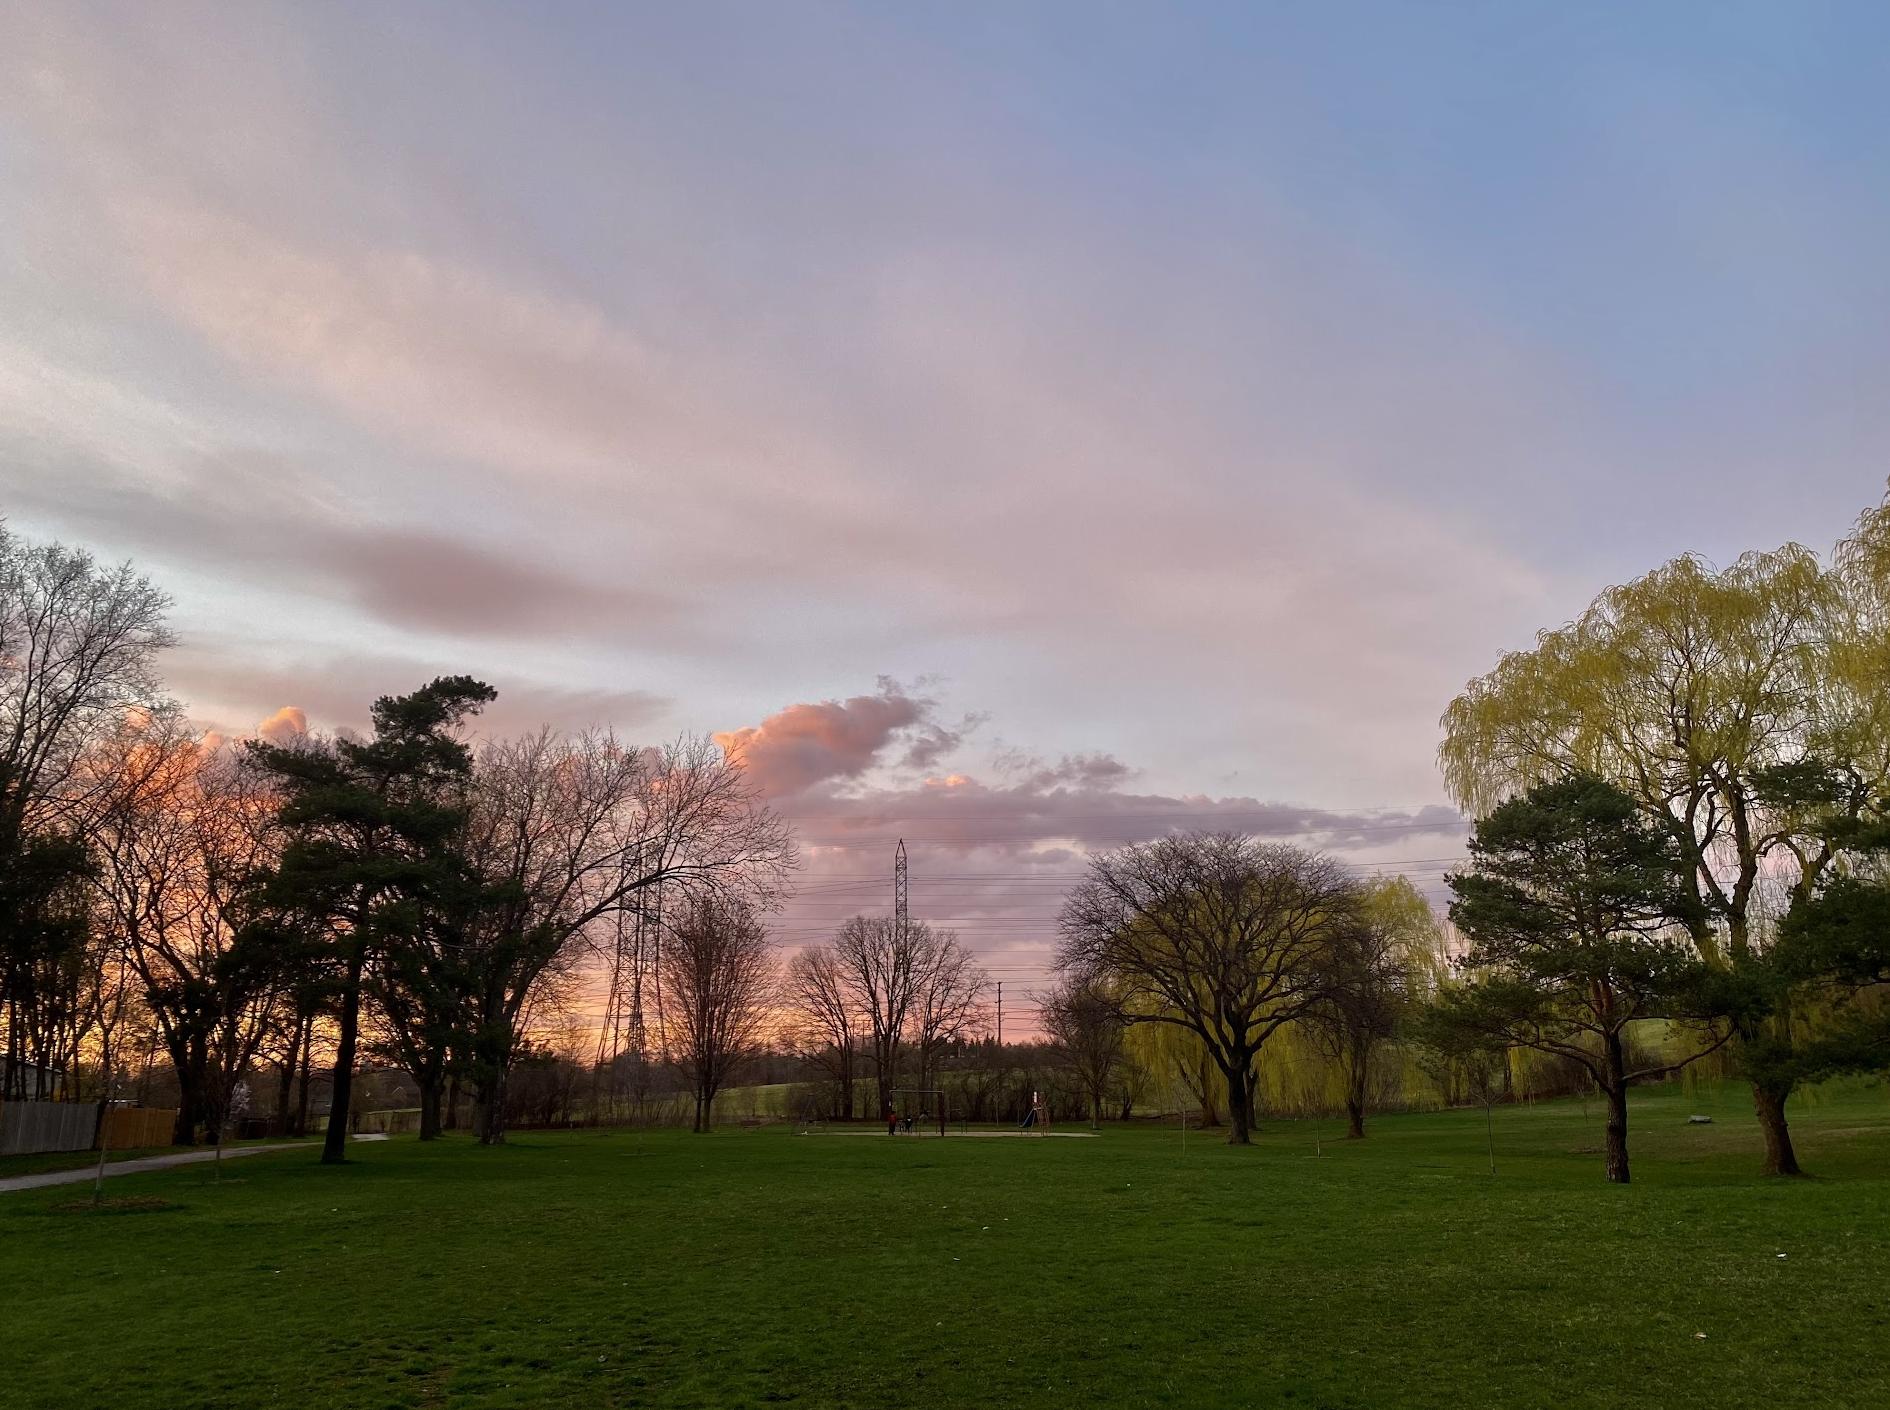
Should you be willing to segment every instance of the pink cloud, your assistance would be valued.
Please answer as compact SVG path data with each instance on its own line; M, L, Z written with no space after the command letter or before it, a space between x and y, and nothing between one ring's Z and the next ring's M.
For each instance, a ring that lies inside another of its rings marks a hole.
M307 714L300 708L291 705L281 707L259 723L254 731L258 738L279 745L288 744L306 736L308 732Z
M880 693L822 702L793 704L766 718L760 725L716 734L713 739L732 757L740 757L751 778L765 795L776 799L800 794L820 783L858 777L878 762L881 753L898 734L924 723L931 702L906 695L896 683L882 679Z

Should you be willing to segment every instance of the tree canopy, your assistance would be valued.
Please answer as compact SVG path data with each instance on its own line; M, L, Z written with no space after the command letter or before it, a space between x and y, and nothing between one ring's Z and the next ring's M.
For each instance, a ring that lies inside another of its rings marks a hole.
M1469 843L1471 870L1449 876L1452 919L1471 944L1460 962L1464 983L1444 990L1431 1021L1435 1032L1455 1030L1568 1058L1589 1070L1608 1102L1607 1179L1628 1181L1626 1090L1631 1083L1675 1071L1725 1042L1732 1029L1726 1023L1677 1056L1632 1060L1627 1049L1630 1026L1649 1020L1687 1020L1710 1027L1725 1014L1727 999L1694 944L1705 914L1688 883L1688 862L1673 835L1653 825L1624 791L1588 773L1540 783L1479 819Z
M1341 934L1357 919L1360 894L1347 871L1321 855L1228 833L1197 833L1122 847L1092 858L1086 877L1071 890L1060 913L1059 968L1110 981L1129 1022L1182 1026L1201 1040L1226 1083L1231 1144L1247 1144L1254 1119L1254 1061L1263 1044L1280 1028L1304 1016L1320 1000L1325 964Z
M1681 850L1694 896L1712 924L1699 937L1707 957L1760 979L1775 917L1796 897L1815 890L1837 854L1823 820L1834 807L1854 813L1890 788L1890 499L1863 514L1826 563L1798 544L1744 555L1723 570L1687 555L1600 595L1573 623L1539 635L1534 649L1506 654L1491 672L1470 682L1445 712L1439 758L1447 785L1461 807L1481 813L1536 783L1583 771L1617 785ZM1750 1008L1733 1057L1754 1084L1754 1104L1766 1136L1768 1172L1796 1173L1784 1107L1795 1085L1789 1047L1805 1032L1783 994L1762 1019Z

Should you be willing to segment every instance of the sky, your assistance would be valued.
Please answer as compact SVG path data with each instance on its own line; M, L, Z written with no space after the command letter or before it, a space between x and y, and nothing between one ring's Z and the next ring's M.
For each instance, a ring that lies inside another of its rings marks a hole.
M634 740L712 732L737 745L808 846L802 898L781 919L784 938L814 937L848 910L884 904L892 839L908 837L915 909L959 930L1020 985L1041 978L1054 903L1087 849L1178 826L1227 825L1303 841L1435 887L1463 834L1434 767L1440 712L1463 683L1615 583L1689 550L1719 562L1792 539L1823 548L1882 493L1889 459L1890 9L1870 4L1509 4L49 5L0 3L0 509L14 530L133 559L176 598L169 682L208 727L358 726L372 697L466 670L500 689L490 729L608 724Z

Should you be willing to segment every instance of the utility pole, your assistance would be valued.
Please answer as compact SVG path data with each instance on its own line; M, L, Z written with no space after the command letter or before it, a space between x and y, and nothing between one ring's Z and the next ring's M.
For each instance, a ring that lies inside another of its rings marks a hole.
M996 1041L999 1048L1003 1047L1003 981L998 981L996 986L997 990L997 1003L996 1010L997 1026Z

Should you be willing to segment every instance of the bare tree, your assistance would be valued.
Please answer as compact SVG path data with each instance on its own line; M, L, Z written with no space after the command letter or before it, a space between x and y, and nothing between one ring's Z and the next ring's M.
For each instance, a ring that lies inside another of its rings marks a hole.
M1254 1064L1261 1047L1280 1027L1304 1015L1320 996L1321 959L1358 908L1358 887L1337 864L1322 856L1231 834L1199 833L1122 847L1092 859L1088 876L1071 891L1060 916L1059 966L1067 972L1105 979L1118 989L1127 1022L1171 1023L1199 1036L1227 1084L1230 1144L1248 1144L1254 1116Z
M910 1051L917 1058L917 1081L926 1082L942 1049L963 1038L980 1016L979 1000L989 981L971 953L952 935L918 921L901 924L891 916L854 916L844 923L818 962L871 1054L880 1109L889 1107L903 1057Z
M1126 1028L1119 1003L1097 977L1079 974L1065 977L1052 990L1042 1005L1044 1028L1076 1073L1090 1102L1092 1124L1099 1124L1112 1077L1124 1059Z
M766 906L795 863L791 834L779 817L763 806L741 767L708 740L684 739L662 749L632 749L601 730L568 737L547 730L520 739L487 745L479 757L467 851L494 896L465 955L473 976L475 1098L480 1139L489 1144L504 1139L504 1082L526 1007L544 978L574 966L592 950L591 929L662 890L671 904L715 892Z
M663 1046L691 1088L694 1105L693 1131L704 1132L711 1125L714 1099L733 1071L759 1051L774 984L774 964L764 925L753 909L739 898L703 895L689 899L664 936L664 981L660 1011Z
M851 1120L854 1114L854 1093L864 1019L854 1004L846 977L833 947L822 945L800 951L788 963L783 998L787 1014L786 1039L796 1052L826 1073L834 1087L838 1119Z
M98 979L111 966L88 925L86 843L102 796L110 795L115 779L91 765L94 748L123 728L128 715L168 712L155 673L155 657L172 639L163 622L169 599L128 566L104 568L85 552L57 544L31 545L0 527L0 1050L7 1078L0 1096L42 1095L49 1079L76 1071L78 1054L112 1008Z
M174 1141L193 1144L200 1125L214 1137L223 1119L224 1096L239 1082L279 1016L286 979L264 932L248 929L255 914L253 881L278 853L273 799L233 756L205 745L170 718L159 717L103 743L93 754L93 770L114 780L114 793L93 824L94 879L102 928L134 971L178 1078L180 1098Z
M928 1086L939 1054L946 1047L961 1040L983 1020L982 996L989 986L989 977L951 931L937 931L924 924L908 924L908 943L913 951L914 993L911 1014L911 1042L918 1061L918 1083Z
M862 1016L873 1065L880 1110L889 1110L917 987L917 970L911 939L918 926L901 927L892 916L855 916L844 922L831 944L835 959L856 1012Z
M113 780L87 767L90 753L122 728L128 715L170 711L155 673L156 656L174 640L164 621L171 600L127 564L112 569L99 565L87 552L57 544L29 545L0 526L0 810L33 829L82 830L92 804L112 790Z

